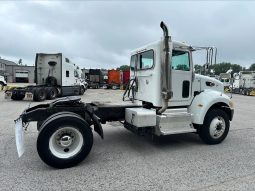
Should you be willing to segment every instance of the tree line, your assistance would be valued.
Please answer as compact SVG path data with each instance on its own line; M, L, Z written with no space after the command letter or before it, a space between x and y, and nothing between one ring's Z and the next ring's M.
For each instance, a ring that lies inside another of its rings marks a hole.
M216 75L219 75L221 73L225 73L229 70L232 69L232 74L235 73L239 73L241 71L255 71L255 63L251 64L249 68L246 68L240 65L236 64L232 64L228 62L221 62L223 63L214 64L208 67L208 69L205 69L205 65L194 65L195 73L205 74L205 73L209 74L208 73Z
M241 71L255 71L255 63L251 64L249 68L246 68L240 65L236 64L232 64L228 62L221 62L223 63L214 64L210 66L209 67L206 71L205 66L206 65L195 65L194 67L195 73L204 74L208 74L208 73L216 75L218 75L221 73L225 73L229 70L232 69L232 74L234 73L238 73ZM118 66L117 70L121 70L123 71L128 70L131 68L127 65L123 65L119 67Z

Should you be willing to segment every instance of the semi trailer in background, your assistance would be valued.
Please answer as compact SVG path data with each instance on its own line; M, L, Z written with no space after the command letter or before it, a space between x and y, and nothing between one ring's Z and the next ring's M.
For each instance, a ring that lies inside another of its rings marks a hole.
M233 80L232 91L234 93L245 95L255 95L255 71L241 71L238 73L236 73L232 76L234 76Z
M62 53L53 54L41 53L37 53L35 61L35 81L36 85L33 85L21 88L15 88L11 90L7 90L5 93L5 98L10 98L14 100L21 100L25 99L29 100L40 101L47 99L51 100L57 97L69 96L78 95L83 95L87 88L87 82L81 78L82 73L78 66L73 63L67 58L62 55Z
M122 77L123 75L122 81L124 89L126 89L127 85L129 84L130 78L130 70L126 70L122 72L124 73L123 74Z
M87 76L88 87L90 88L97 89L101 87L102 87L102 86L104 83L104 77L102 71L99 69L89 69L88 78Z
M114 70L114 69L112 70L108 70L108 80L107 87L110 89L119 89L121 84L122 84L122 72L118 70Z

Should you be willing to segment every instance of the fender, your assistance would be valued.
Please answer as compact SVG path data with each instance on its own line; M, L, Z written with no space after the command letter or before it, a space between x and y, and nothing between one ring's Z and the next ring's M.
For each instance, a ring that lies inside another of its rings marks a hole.
M230 98L225 94L221 92L207 89L205 90L196 96L194 98L191 104L188 108L188 110L192 115L192 123L199 124L203 124L205 116L208 111L211 107L215 105L227 108L229 110L231 109L233 105L232 104ZM232 120L232 117L230 113L230 120Z

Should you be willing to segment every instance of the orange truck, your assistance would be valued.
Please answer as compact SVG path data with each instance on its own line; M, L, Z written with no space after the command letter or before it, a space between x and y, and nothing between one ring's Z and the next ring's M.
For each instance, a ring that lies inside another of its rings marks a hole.
M121 88L120 87L120 86L122 83L122 72L117 70L111 69L113 70L108 70L108 88L115 89Z

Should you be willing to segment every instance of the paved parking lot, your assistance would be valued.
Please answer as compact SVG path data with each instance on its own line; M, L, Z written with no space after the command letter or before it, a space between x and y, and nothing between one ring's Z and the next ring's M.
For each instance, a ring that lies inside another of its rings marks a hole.
M104 125L105 138L103 141L97 134L94 134L94 144L91 152L87 158L82 163L75 167L69 169L57 170L49 167L42 162L39 157L36 150L36 143L37 133L35 124L31 123L25 135L25 142L26 150L23 156L19 159L16 151L14 135L13 121L30 103L27 101L18 101L4 100L4 94L0 91L0 190L120 190L234 190L255 190L255 115L255 97L249 97L237 95L233 95L233 100L235 103L235 112L234 119L231 124L231 129L227 138L222 144L210 146L202 143L196 134L188 134L169 136L165 137L157 142L153 142L147 137L140 137L126 130L118 122L110 123ZM123 92L119 90L88 90L81 99L86 102L94 101L121 102L121 96ZM32 106L39 103L31 103Z

